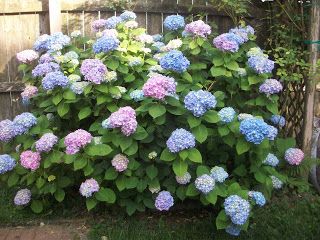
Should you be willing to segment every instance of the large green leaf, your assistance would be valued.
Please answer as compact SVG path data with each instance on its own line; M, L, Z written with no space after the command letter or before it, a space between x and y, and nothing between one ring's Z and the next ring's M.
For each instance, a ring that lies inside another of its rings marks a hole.
M187 172L188 168L188 164L184 161L180 160L175 160L173 163L172 167L174 172L177 176L185 176L183 175Z
M208 136L208 132L206 126L202 124L200 124L200 125L192 129L192 133L193 133L195 137L198 142L202 143L206 140Z
M224 210L221 210L218 215L216 219L216 226L218 230L220 229L224 229L228 227L230 225L230 221L227 216Z
M90 107L86 107L82 108L78 114L79 121L80 120L87 118L89 115L90 117L90 115L92 111Z
M92 145L90 144L85 148L85 152L90 156L106 156L112 152L112 148L110 146L106 144L102 144Z
M99 191L95 194L95 198L99 201L110 203L114 203L116 200L116 196L113 190L109 188L105 188L101 187Z
M152 105L149 109L149 114L154 118L160 117L161 116L166 113L166 109L163 105L157 104Z
M202 157L200 151L195 148L191 148L193 149L189 149L188 152L188 159L193 162L198 163L202 163Z
M151 179L154 179L158 174L158 169L153 165L151 165L146 168L146 172L147 176Z
M33 200L30 207L31 207L32 211L36 213L41 213L43 210L43 205L41 201L37 200Z
M172 153L166 148L162 151L162 152L160 156L160 159L164 161L173 161L176 157L176 155Z
M250 150L250 144L243 139L244 138L240 138L237 140L236 149L237 152L239 156L240 155Z

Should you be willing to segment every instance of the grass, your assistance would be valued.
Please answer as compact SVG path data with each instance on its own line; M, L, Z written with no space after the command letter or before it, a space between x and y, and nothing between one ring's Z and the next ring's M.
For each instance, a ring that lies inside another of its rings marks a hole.
M88 214L84 208L72 207L76 203L72 203L67 206L56 206L55 209L40 215L36 215L32 213L27 209L17 210L12 203L12 192L0 188L0 225L8 225L37 224L41 221L49 222L53 220L66 219L86 218L88 225L92 225L88 235L89 240L164 240L213 240L211 239L220 240L236 239L245 240L279 240L314 240L319 239L320 231L320 196L313 193L307 193L300 195L289 193L280 195L272 199L272 203L262 208L255 211L254 217L250 222L250 226L247 233L243 232L239 238L231 237L222 231L216 231L214 227L214 219L216 215L208 209L198 210L175 211L164 214L156 212L150 213L137 214L132 217L127 217L123 212L101 209L92 213Z

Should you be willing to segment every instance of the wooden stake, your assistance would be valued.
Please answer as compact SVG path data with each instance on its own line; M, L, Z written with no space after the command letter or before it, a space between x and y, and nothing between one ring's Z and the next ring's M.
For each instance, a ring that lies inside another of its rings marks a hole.
M51 34L55 32L61 32L61 22L62 24L61 15L61 4L60 0L49 0L49 10L50 28L50 32Z
M311 65L309 78L306 82L305 97L304 116L303 131L303 150L307 156L310 156L311 152L312 137L313 131L313 124L315 101L316 83L319 78L319 75L317 75L317 62L319 55L318 48L318 44L310 44L310 59L309 61ZM319 40L320 20L320 0L313 0L310 15L310 35L309 39L311 42Z

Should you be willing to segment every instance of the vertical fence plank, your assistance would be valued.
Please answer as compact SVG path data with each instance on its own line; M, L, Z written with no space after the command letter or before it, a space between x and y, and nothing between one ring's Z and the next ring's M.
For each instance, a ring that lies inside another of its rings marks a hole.
M50 33L59 32L61 32L61 22L62 24L61 17L61 4L60 0L49 0L49 8L50 26Z
M6 16L5 15L1 15L0 18L0 57L0 83L8 81L8 69L7 62L8 64L7 51L7 40L6 42L7 35L6 30L7 32L7 28L5 24L5 20Z
M98 10L97 12L93 12L87 13L84 14L84 23L85 29L84 27L85 36L94 37L95 35L96 34L92 31L91 27L91 23L95 20L97 20L99 19L99 15Z

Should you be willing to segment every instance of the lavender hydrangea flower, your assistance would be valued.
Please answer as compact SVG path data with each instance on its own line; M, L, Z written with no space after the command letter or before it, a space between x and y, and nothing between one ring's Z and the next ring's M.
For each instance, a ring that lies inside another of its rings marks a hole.
M272 180L273 188L276 189L281 189L283 185L283 182L278 178L274 176L270 176L271 180Z
M118 26L117 25L123 21L120 17L114 16L109 18L106 21L105 27L108 29L114 29Z
M134 100L135 102L142 101L144 98L144 94L142 90L135 90L130 93L130 98Z
M166 17L163 23L165 29L172 31L176 31L180 29L183 29L185 25L185 21L183 16L177 15L171 15Z
M200 117L204 115L208 110L215 107L217 103L215 96L211 93L207 91L201 90L197 90L199 91L190 91L186 96L184 99L185 108L190 111L191 111L194 116L196 117Z
M8 142L13 138L14 138L16 134L15 133L15 127L14 123L10 120L7 119L5 120L0 121L0 142Z
M304 158L304 154L302 150L298 148L290 148L286 150L285 155L285 160L291 165L300 165Z
M191 179L191 176L189 172L187 172L182 176L177 176L175 177L177 182L178 183L182 185L185 185L189 183Z
M24 104L28 104L30 100L30 98L31 98L37 95L38 91L38 88L36 86L32 86L28 85L28 87L27 85L22 93L21 92L22 101Z
M207 24L202 21L203 20L198 20L190 23L185 26L185 30L184 31L188 34L192 35L193 36L197 36L205 38L209 35L211 34L211 27Z
M171 135L167 141L166 144L170 152L175 153L177 153L185 149L187 149L195 147L195 138L193 134L188 131L184 129L180 128L181 129L177 129L172 132Z
M275 167L279 164L279 160L274 154L270 153L269 153L263 162L263 164L269 165L270 166Z
M239 45L244 43L242 42L244 42L242 38L235 34L231 33L224 33L214 38L213 43L215 47L224 52L237 52L239 49Z
M33 152L29 150L26 151L22 152L20 155L20 162L21 166L27 169L29 169L33 171L37 170L40 166L41 157L39 152Z
M213 190L215 186L215 181L212 177L207 174L204 174L196 178L195 182L195 186L198 190L204 194L207 194Z
M41 55L41 57L40 57L38 62L39 64L48 63L54 61L54 57L50 54L48 53L44 53L46 54Z
M49 50L48 49L48 47L47 47L50 36L51 35L46 34L42 34L44 35L39 36L35 42L33 46L33 48L34 50L40 52Z
M97 40L93 45L93 50L95 54L103 52L106 53L116 49L119 45L120 44L119 40L113 37L105 36L100 37L102 38L97 39Z
M18 61L23 63L28 64L37 59L38 59L39 55L38 53L33 50L29 49L27 50L25 50L18 53L16 55Z
M64 88L68 86L69 84L69 80L62 72L58 71L54 72L51 72L46 75L42 80L42 88L45 90L51 90L57 87L61 87Z
M135 20L137 16L136 15L134 12L130 11L127 11L127 10L123 12L120 16L120 17L122 20L123 21Z
M284 117L279 115L272 115L270 119L270 120L272 123L273 124L280 127L284 127L286 123L286 121Z
M265 205L266 201L265 197L264 196L261 192L255 191L249 191L248 194L249 197L253 200L255 204L261 207Z
M228 174L224 169L224 168L217 166L213 167L210 171L210 175L215 181L216 182L222 183L227 179L229 175Z
M83 93L85 88L89 85L89 82L82 81L80 82L75 82L70 85L70 90L76 94L79 95Z
M14 134L15 136L20 135L25 133L32 127L37 124L37 119L33 114L28 112L24 112L16 116L13 121L14 125L14 127L13 129L15 134Z
M31 194L32 195L30 190L28 189L23 189L19 190L16 194L14 198L14 204L17 206L22 206L26 205L30 202L31 198Z
M232 223L232 224L229 225L225 230L226 232L232 236L239 236L241 231L241 226L237 225Z
M261 74L267 73L271 73L274 67L274 61L267 59L269 58L258 56L253 56L248 59L248 63L249 67L253 69L256 73Z
M254 118L250 118L243 120L240 124L240 133L244 135L246 140L246 141L250 142L254 144L259 144L268 136L269 132L269 125L265 123L262 119Z
M260 93L264 93L268 96L272 94L274 94L278 93L282 91L283 87L281 83L275 79L266 79L263 84L260 85L259 90Z
M176 83L174 79L160 74L156 74L152 76L151 76L143 86L142 90L145 97L151 97L160 100L162 100L167 96L173 95L176 91Z
M234 118L236 113L235 110L231 107L226 107L222 108L218 113L218 117L219 116L221 121L224 123L228 123L232 122Z
M270 125L268 125L269 132L267 137L268 139L274 141L278 134L278 129Z
M240 225L244 225L247 220L249 216L250 212L250 204L247 200L243 199L237 195L231 195L225 199L224 204L224 208L227 216L229 216L233 224Z
M32 71L32 76L35 77L42 77L51 72L59 71L60 70L60 66L56 63L52 62L44 62L46 63L38 64Z
M243 39L243 42L247 42L249 39L249 35L254 35L254 29L250 26L242 27L240 26L232 29L230 29L229 33L232 33L237 35Z
M85 182L81 183L79 191L81 195L87 198L92 196L94 194L92 193L98 192L100 188L98 182L94 179L93 178L85 180Z
M80 151L81 148L90 143L92 139L92 135L88 132L82 129L80 129L68 134L65 138L64 143L66 147L66 154L72 155L75 154Z
M106 67L101 60L97 59L87 59L83 61L80 70L81 74L84 75L85 79L96 84L99 84L104 81L105 74L107 73L107 69Z
M171 192L165 191L161 191L156 198L155 203L155 207L160 211L168 211L174 204L174 200L170 193Z
M52 133L47 133L43 135L39 140L35 142L35 147L38 152L47 152L51 151L54 145L57 144L59 138Z
M181 51L175 50L171 50L171 51L165 54L160 60L160 64L163 69L167 70L171 70L175 72L181 73L185 71L189 67L190 63L190 61L185 57Z
M4 155L0 155L0 174L3 174L12 170L16 166L16 162L14 158L13 159L10 155L6 154L2 154Z
M121 154L118 154L114 156L111 162L112 166L114 167L116 171L121 172L125 171L127 169L129 162L128 158L125 156Z
M102 19L98 19L100 20L96 20L91 23L91 27L94 32L99 32L99 31L104 29L106 27L107 21L108 20Z

